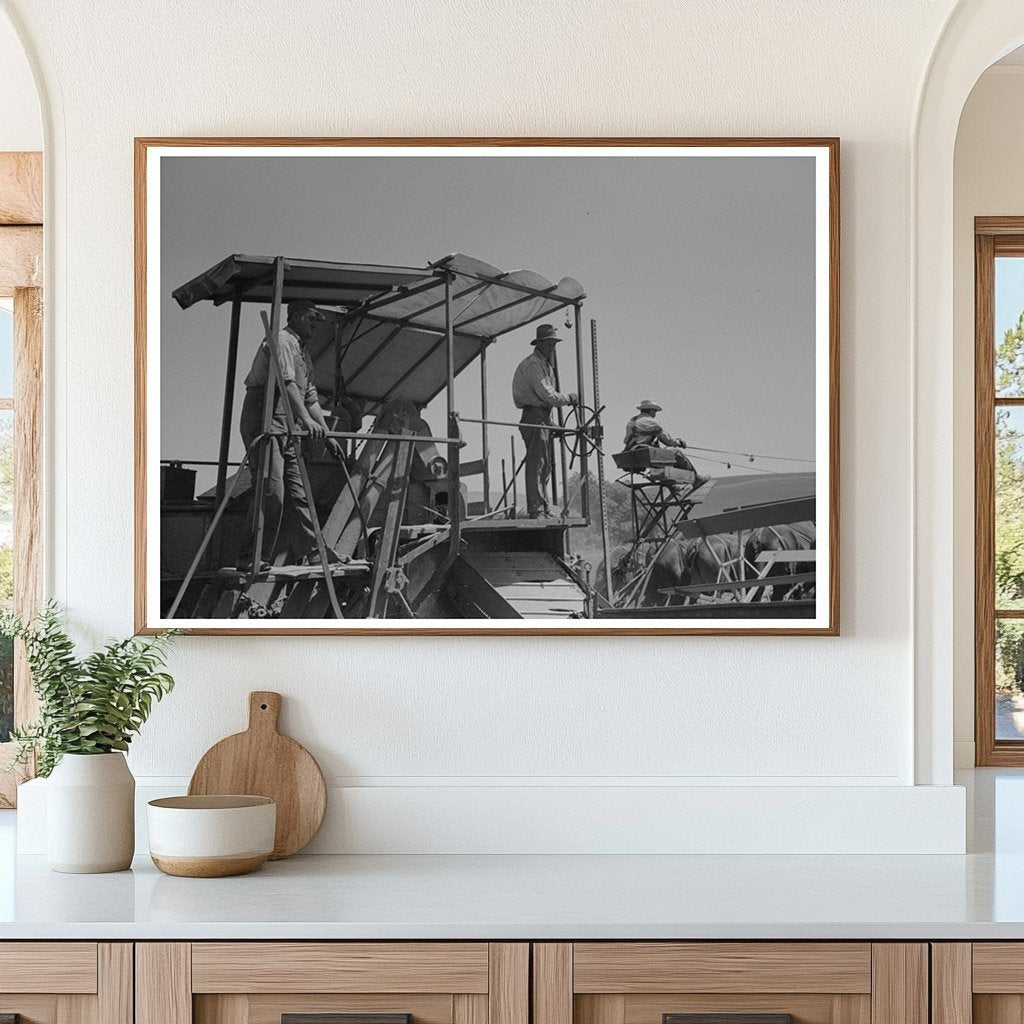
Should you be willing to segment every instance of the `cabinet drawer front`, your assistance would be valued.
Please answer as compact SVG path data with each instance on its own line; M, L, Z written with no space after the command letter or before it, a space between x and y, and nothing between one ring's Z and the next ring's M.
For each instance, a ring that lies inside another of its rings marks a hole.
M195 943L192 947L192 992L197 993L488 993L489 960L487 943Z
M977 993L1024 993L1024 943L991 942L993 943L974 943L973 948L973 991Z
M4 942L0 947L0 993L15 993L93 994L97 992L97 944L86 942Z
M576 943L573 955L573 990L577 993L656 993L663 992L740 993L871 993L871 946L867 943L630 943Z

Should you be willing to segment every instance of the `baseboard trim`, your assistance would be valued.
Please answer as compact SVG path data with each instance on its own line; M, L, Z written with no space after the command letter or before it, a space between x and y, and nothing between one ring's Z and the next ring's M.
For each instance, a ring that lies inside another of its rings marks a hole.
M963 854L966 850L966 807L964 787L892 786L811 787L722 786L454 786L330 786L325 824L306 852L316 854L705 854ZM18 854L45 853L45 780L32 780L19 791ZM144 810L147 800L183 792L188 780L159 779L159 786L139 778L137 789L137 850L148 849Z

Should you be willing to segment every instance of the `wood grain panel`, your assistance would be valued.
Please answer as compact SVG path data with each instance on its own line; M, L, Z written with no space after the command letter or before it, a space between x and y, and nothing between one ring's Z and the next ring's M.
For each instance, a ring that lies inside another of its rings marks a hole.
M489 948L488 1024L529 1024L530 969L529 956L529 943L490 943Z
M972 1024L972 949L970 943L933 943L931 947L931 1024Z
M625 997L621 995L601 995L583 994L574 996L573 1004L574 1008L575 1024L624 1024L625 1016Z
M0 297L11 297L17 288L41 288L43 284L43 239L41 227L29 226L0 226Z
M143 943L135 945L136 972L135 979L135 1024L192 1024L191 946L187 943Z
M97 948L98 973L97 1018L100 1024L134 1024L134 951L131 943L100 943Z
M453 1024L488 1024L488 997L483 994L460 994L453 995L452 1004L452 1018ZM418 1015L415 1024L419 1024Z
M573 952L571 943L534 943L533 948L533 1024L572 1024L573 1004Z
M871 997L866 994L837 996L826 994L788 993L778 994L722 994L664 993L625 996L624 1024L660 1024L664 1013L756 1013L791 1014L798 1024L870 1024Z
M242 1020L248 1024L279 1024L283 1013L319 1014L334 1013L411 1013L416 1024L451 1024L453 1016L452 996L447 994L369 993L357 994L318 994L274 994L196 996L196 1024L235 1024L226 1020L219 1021L204 1008L216 1008L218 1003L234 1000L244 1001L247 1011ZM486 1015L486 995L456 997L483 1001ZM488 1024L485 1017L479 1024ZM225 1011L221 1010L219 1015L223 1018Z
M929 972L928 947L923 943L874 943L872 947L872 1024L929 1024Z
M43 292L37 288L18 288L14 295L14 400L16 408L14 434L14 563L16 567L13 592L14 608L25 620L34 617L41 609L43 588L42 488L43 404ZM38 699L33 689L23 644L19 642L16 649L15 682L15 724L22 725L36 720L39 712Z
M574 947L574 990L579 993L712 992L786 992L869 993L871 989L871 952L869 944L863 943L577 943Z
M72 995L59 995L56 1002L56 1024L98 1024L97 1017L97 1000L95 996Z
M61 997L51 994L12 994L0 993L0 1017L20 1015L21 1024L56 1024L58 1014L57 1003Z
M0 959L0 992L19 993L95 994L97 990L97 944L88 942L4 942Z
M251 1019L250 997L242 994L196 996L193 1000L193 1024L247 1024ZM281 1013L290 1011L293 1004L289 1004L286 1011L279 1002L273 1008L267 1007L273 1024L280 1024Z
M973 992L978 993L1024 993L1024 943L981 942L973 944Z
M488 992L488 951L486 943L223 943L194 943L192 949L192 982L194 993L265 992L459 992Z
M992 765L995 752L995 633L994 610L994 260L992 236L979 234L975 240L975 602L975 724L976 764Z
M23 151L0 152L0 225L41 225L43 221L43 161L41 152Z
M972 1012L974 1024L1024 1024L1024 996L1008 994L976 994L973 998Z

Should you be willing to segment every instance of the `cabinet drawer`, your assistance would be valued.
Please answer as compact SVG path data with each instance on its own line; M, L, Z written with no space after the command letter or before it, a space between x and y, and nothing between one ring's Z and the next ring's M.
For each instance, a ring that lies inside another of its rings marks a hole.
M130 943L60 942L0 942L0 1018L18 1016L23 1024L132 1024L132 948Z
M924 944L741 942L595 942L570 944L540 943L534 946L534 1024L909 1024L928 1024L928 950Z
M97 944L88 942L11 942L0 944L0 993L45 993L90 994L97 992L98 975Z
M136 947L137 1024L406 1024L529 1024L529 946L524 943L436 942L249 942L141 943Z

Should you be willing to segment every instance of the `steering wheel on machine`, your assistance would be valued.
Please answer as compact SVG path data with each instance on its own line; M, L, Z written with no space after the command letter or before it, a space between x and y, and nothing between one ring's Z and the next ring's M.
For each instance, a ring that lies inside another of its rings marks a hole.
M563 434L569 457L569 467L573 468L575 463L582 453L586 444L587 452L596 451L601 454L600 438L595 435L594 429L600 413L605 408L596 409L582 404L568 405L563 420L564 429L573 433Z

